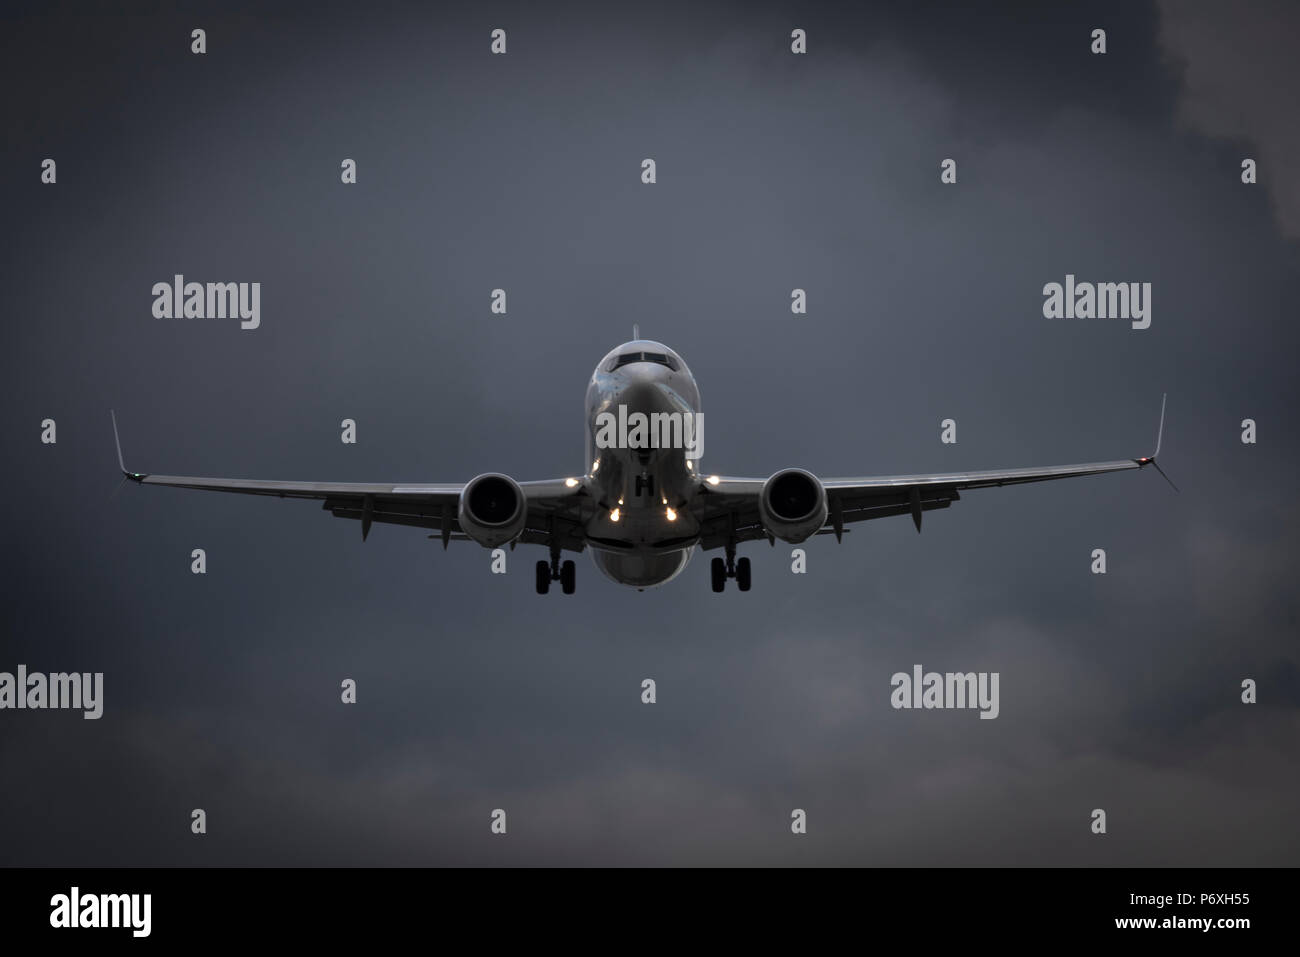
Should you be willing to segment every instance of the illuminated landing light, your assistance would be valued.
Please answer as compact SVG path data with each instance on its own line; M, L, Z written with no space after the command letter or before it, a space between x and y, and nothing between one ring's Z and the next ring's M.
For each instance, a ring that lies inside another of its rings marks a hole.
M611 522L616 523L620 520L620 509L615 507L610 513L610 518Z
M624 505L624 501L622 497L619 498L618 503L619 507Z
M565 483L566 487L571 488L576 487L579 483L577 479L573 478L566 478Z
M707 483L711 485L716 486L721 482L720 477L716 475L711 475L706 479Z
M674 509L670 508L666 508L666 516L668 521L675 521L677 517L677 514Z
M687 460L686 464L686 468L693 471L694 467L693 461Z
M600 461L596 460L593 465L591 470L593 474L599 469Z

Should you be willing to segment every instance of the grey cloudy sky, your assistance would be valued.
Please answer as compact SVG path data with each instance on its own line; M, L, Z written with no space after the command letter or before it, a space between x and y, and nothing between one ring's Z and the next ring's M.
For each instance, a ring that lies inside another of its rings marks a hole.
M113 17L62 4L10 8L0 31L5 123L0 188L6 214L3 480L7 498L0 670L104 671L105 715L0 711L0 864L1289 864L1300 862L1300 675L1295 648L1297 296L1295 62L1277 42L1289 11L1199 5L1173 15L1160 4L949 6L500 4L194 7ZM527 547L496 577L485 551L464 543L444 552L420 530L336 521L314 504L129 486L118 493L108 408L117 408L129 468L176 474L353 481L462 481L489 469L531 480L580 470L585 379L634 324L683 353L699 380L709 427L706 469L746 476L797 464L824 476L1043 465L1149 454L1163 391L1170 395L1162 459L1181 495L1149 471L971 493L916 532L900 517L808 544L809 574L789 574L789 547L752 546L754 591L711 594L704 555L668 588L641 593L611 585L581 556L576 596L535 596ZM892 710L889 677L914 666L1000 672L1001 715ZM150 287L173 277L262 282L262 325L153 319ZM1152 282L1152 325L1043 319L1042 289L1065 278ZM791 288L808 289L809 315L789 315ZM490 56L488 32L508 29L509 54ZM508 289L509 315L489 314L492 288ZM1260 161L1258 186L1239 182L1244 156ZM1106 808L1109 834L1089 834L1089 811ZM808 835L789 834L793 807L809 811ZM1092 28L1108 29L1108 54L1088 53ZM207 29L208 54L190 55L190 29ZM809 54L789 54L794 26L808 30ZM1259 705L1239 703L1244 677L1259 681ZM209 834L189 834L193 807L207 809ZM509 812L508 837L488 833L496 807ZM358 160L358 184L339 184L342 158ZM958 185L939 184L943 158L958 160ZM343 677L358 680L358 704L338 702ZM208 575L189 573L193 547L207 549ZM958 444L939 443L943 417L958 420ZM343 417L358 421L357 445L338 442ZM44 157L58 160L57 185L38 182ZM1088 572L1095 547L1108 550L1108 575ZM640 184L642 158L657 159L658 184ZM658 681L658 704L640 704L642 678ZM58 420L57 445L39 443L43 418ZM1245 417L1258 420L1259 444L1239 442Z

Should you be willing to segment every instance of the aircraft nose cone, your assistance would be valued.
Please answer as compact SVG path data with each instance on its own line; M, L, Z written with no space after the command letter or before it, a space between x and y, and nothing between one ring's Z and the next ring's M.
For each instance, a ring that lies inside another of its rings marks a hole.
M618 393L617 402L626 406L631 410L647 413L660 411L669 412L680 410L680 401L672 390L661 381L648 379L638 379L626 384Z

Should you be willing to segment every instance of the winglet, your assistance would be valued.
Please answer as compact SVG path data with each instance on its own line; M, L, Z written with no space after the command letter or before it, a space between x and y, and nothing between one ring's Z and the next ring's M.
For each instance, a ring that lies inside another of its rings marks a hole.
M1154 466L1156 470L1175 491L1180 491L1177 487L1158 464L1157 459L1161 448L1167 396L1166 392L1162 397L1162 404L1155 451L1149 456L1137 459L1138 467L1144 467L1148 464Z
M126 469L123 458L114 410L110 410L113 426L115 442L120 471L125 477L133 480L139 482L146 476L142 473L133 473Z
M1157 437L1156 447L1151 457L1153 461L1158 457L1161 446L1167 396L1167 392L1162 395L1162 405Z

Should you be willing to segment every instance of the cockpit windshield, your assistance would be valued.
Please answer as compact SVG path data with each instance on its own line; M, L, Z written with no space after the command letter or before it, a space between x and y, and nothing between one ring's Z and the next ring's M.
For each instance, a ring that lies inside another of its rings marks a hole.
M636 362L651 362L663 365L674 371L678 371L678 365L675 359L667 354L654 352L633 351L619 354L612 359L608 364L605 371L612 372L625 365Z

